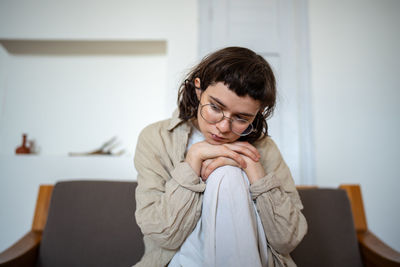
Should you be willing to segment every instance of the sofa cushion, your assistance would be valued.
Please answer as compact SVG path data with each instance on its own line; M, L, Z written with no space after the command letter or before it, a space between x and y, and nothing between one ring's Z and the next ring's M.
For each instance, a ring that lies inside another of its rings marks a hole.
M53 192L46 226L43 235L40 248L38 266L42 267L85 266L130 266L137 262L144 252L143 237L134 219L135 203L134 195L136 186L136 182L78 181L71 181L67 182L60 182L55 185Z
M341 267L350 266L354 267L358 266L362 266L358 244L349 201L346 192L340 189L306 189L298 190L304 207L303 213L307 219L308 227L308 231L302 242L291 254L294 260L299 267L305 267L322 266L326 267L335 266Z

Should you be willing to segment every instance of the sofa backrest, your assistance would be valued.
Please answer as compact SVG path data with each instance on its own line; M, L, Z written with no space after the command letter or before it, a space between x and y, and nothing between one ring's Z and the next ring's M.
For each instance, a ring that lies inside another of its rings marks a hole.
M89 266L106 267L130 266L139 261L144 252L143 236L134 218L136 182L96 181L70 181L57 183L54 188L50 205L46 226L44 230L39 253L38 267ZM350 205L346 192L340 189L316 189L300 189L299 193L304 206L303 212L307 220L308 226L308 232L301 243L291 254L298 267L329 266L362 266Z
M299 192L304 208L303 213L307 219L308 227L308 231L302 242L291 254L294 260L299 267L318 267L322 266L327 267L333 266L342 267L351 266L353 267L362 266L362 264L349 200L345 191L341 189L330 189L314 188L312 189L301 189Z
M57 183L54 188L51 201L50 208L40 247L38 265L40 267L50 267L94 266L98 267L105 266L130 266L139 261L144 252L143 237L134 219L135 203L134 195L135 195L136 182L96 181L69 181Z

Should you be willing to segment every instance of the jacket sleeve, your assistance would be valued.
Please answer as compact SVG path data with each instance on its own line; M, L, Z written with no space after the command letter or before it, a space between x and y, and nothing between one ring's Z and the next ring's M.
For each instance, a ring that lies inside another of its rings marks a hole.
M252 184L250 188L252 197L256 204L257 209L261 219L269 245L276 251L283 255L289 254L301 241L307 231L307 223L305 218L301 211L303 207L289 169L283 159L276 145L270 138L266 138L266 145L259 149L267 175L261 179Z
M178 249L187 237L193 230L201 215L202 193L206 186L186 162L173 163L163 142L160 135L156 135L154 130L145 129L139 137L135 154L134 162L138 173L138 185L136 189L136 210L135 214L136 220L144 235L150 238L163 248L173 250Z

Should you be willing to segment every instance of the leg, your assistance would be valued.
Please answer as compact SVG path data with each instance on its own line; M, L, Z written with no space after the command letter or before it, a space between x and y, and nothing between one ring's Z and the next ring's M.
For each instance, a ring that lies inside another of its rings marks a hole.
M254 208L249 193L249 187L246 174L239 168L230 166L225 166L217 169L211 174L207 180L207 186L204 194L202 216L202 230L204 234L204 258L205 266L262 266L259 250L259 242L257 220Z

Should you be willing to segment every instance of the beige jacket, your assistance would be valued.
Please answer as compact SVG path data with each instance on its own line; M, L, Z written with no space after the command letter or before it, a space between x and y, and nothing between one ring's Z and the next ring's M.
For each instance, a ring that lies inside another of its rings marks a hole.
M176 112L172 119L166 120L147 126L141 133L138 140L134 161L138 174L138 185L136 191L136 220L144 235L145 253L140 262L135 265L149 267L166 266L194 228L201 215L202 197L206 186L188 164L184 161L187 144L191 129L191 124L183 122L179 119ZM261 154L261 160L267 175L250 186L250 191L262 221L269 247L268 254L269 258L268 266L296 266L289 254L301 241L307 230L307 223L301 211L303 207L289 170L274 142L268 137L254 144Z

